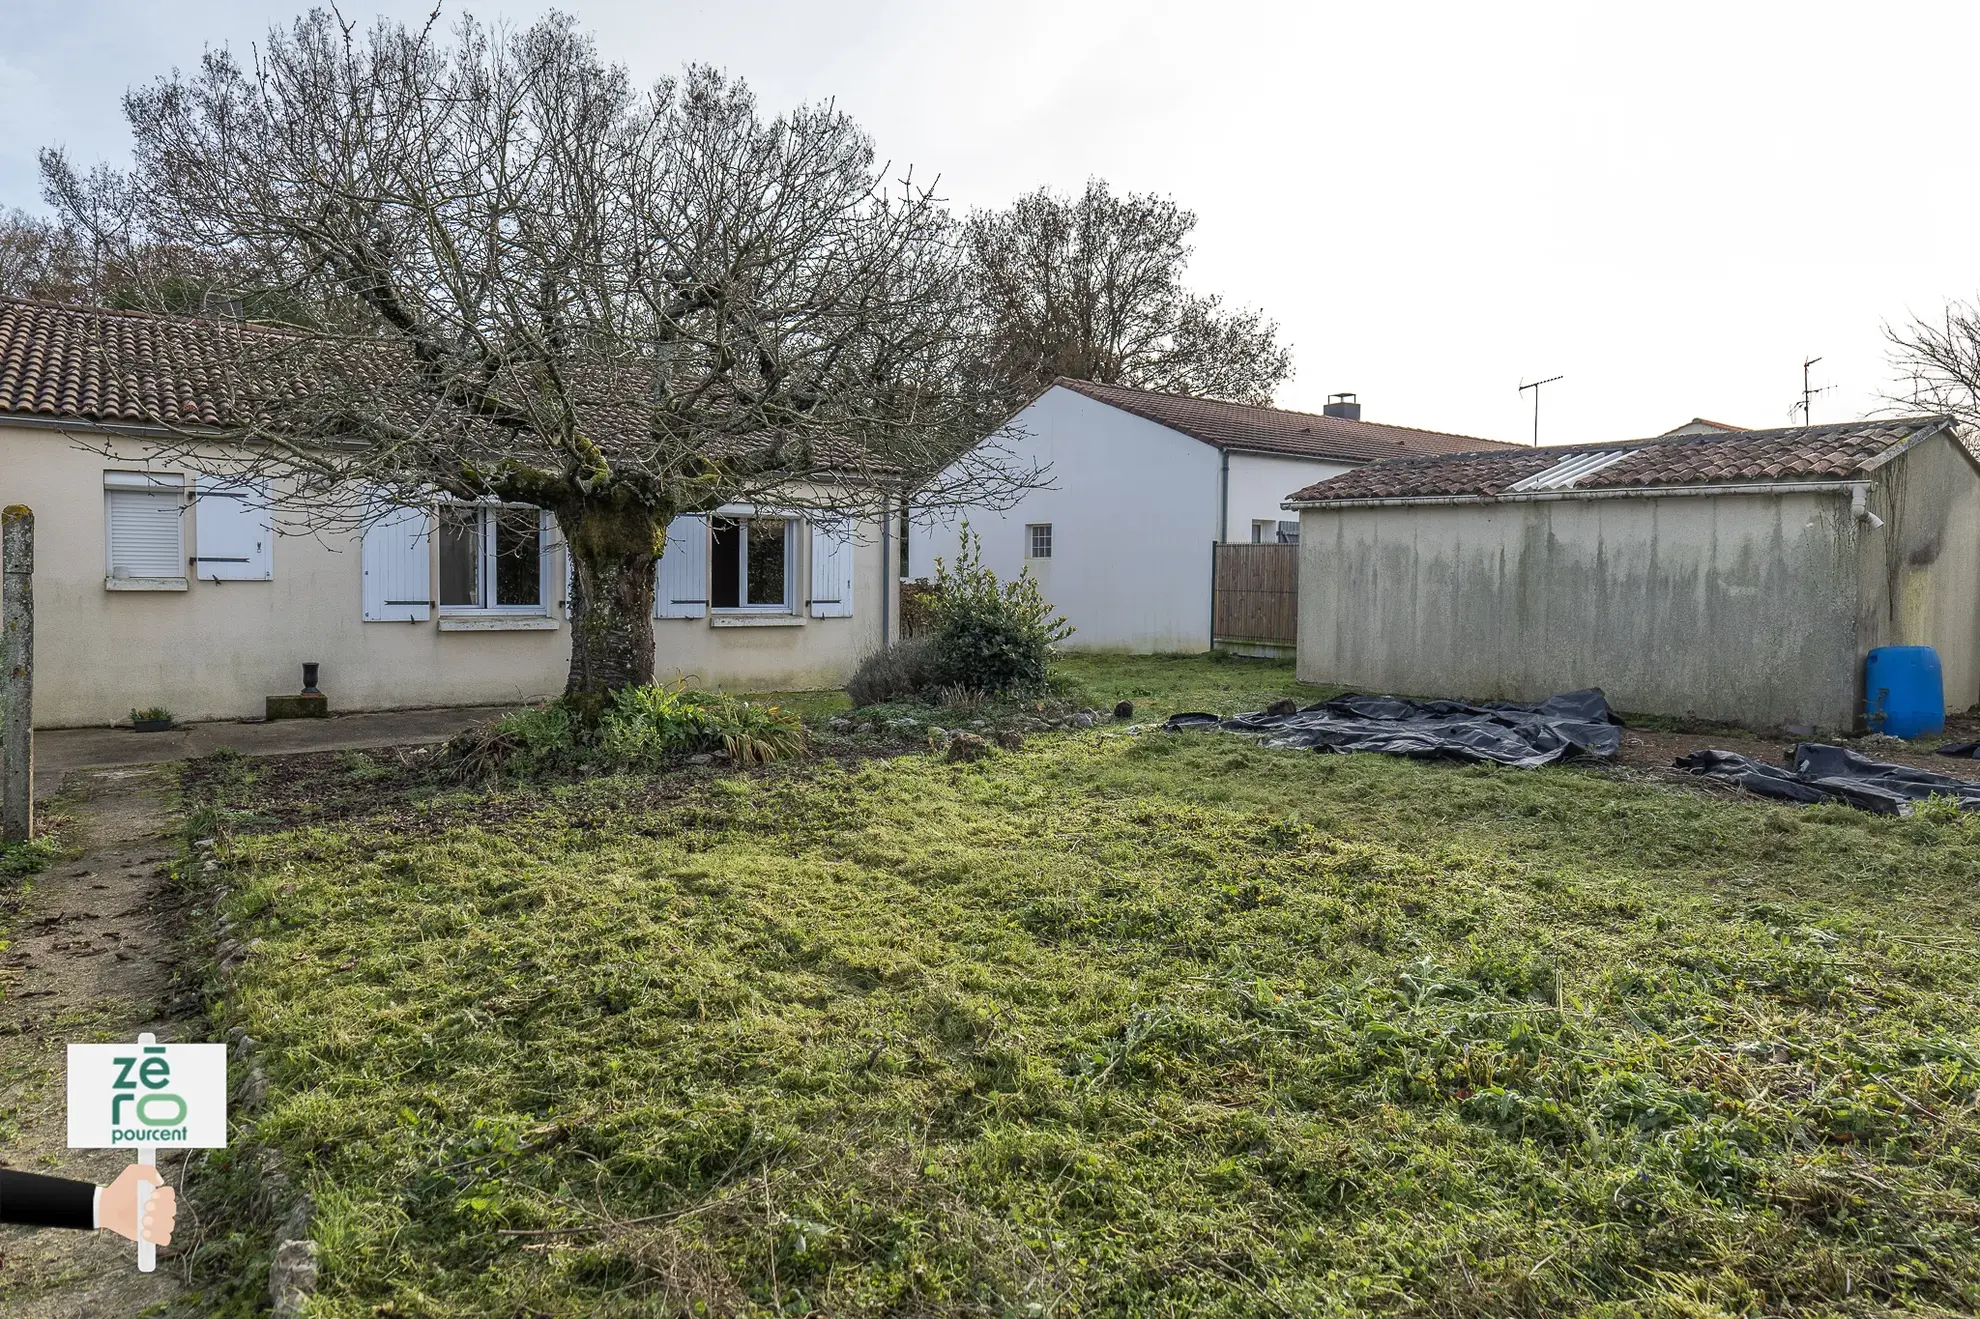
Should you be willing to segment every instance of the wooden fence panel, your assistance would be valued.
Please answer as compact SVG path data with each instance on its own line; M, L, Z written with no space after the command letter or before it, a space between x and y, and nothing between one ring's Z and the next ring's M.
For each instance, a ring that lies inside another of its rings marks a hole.
M1293 645L1296 641L1298 545L1233 543L1213 545L1213 639Z

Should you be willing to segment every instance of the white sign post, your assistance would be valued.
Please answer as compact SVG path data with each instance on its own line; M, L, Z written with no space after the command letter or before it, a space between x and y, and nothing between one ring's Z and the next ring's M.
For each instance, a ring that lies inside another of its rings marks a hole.
M69 1148L133 1148L139 1165L155 1166L156 1147L223 1148L226 1144L226 1047L221 1044L158 1044L153 1033L143 1033L136 1044L71 1044L67 1046L67 1123ZM138 1187L139 1270L154 1271L156 1246L142 1240L142 1219L152 1191L148 1182Z

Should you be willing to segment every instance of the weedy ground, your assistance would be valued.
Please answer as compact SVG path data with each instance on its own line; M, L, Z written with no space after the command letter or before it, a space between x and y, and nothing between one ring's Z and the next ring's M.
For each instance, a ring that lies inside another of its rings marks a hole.
M973 765L913 753L654 779L616 778L475 793L422 786L372 758L319 758L304 772L229 761L188 775L237 937L252 940L224 1010L255 1039L270 1089L239 1145L213 1162L223 1189L268 1145L313 1197L323 1281L312 1316L571 1315L1955 1315L1980 1306L1980 821L1934 806L1907 820L1715 798L1672 784L1575 767L1530 772L1262 749L1230 737L1099 730L1047 735ZM1095 699L1231 711L1294 692L1283 667L1193 661L1084 662ZM264 1243L242 1232L207 1236L195 1262L214 1312L250 1308ZM264 793L300 774L346 808L299 826L265 810Z

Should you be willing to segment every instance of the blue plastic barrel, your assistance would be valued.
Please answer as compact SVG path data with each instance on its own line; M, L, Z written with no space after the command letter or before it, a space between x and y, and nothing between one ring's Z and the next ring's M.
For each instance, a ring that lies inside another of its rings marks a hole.
M1871 649L1865 662L1866 722L1870 731L1907 739L1944 732L1945 710L1940 662L1935 649L1928 646L1889 646Z

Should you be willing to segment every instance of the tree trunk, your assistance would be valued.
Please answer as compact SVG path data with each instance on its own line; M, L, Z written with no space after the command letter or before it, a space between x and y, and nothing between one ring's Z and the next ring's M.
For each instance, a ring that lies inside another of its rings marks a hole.
M656 571L668 519L645 505L580 502L555 508L573 566L571 605L571 655L565 698L588 718L596 718L613 692L652 682L654 670L653 614Z

